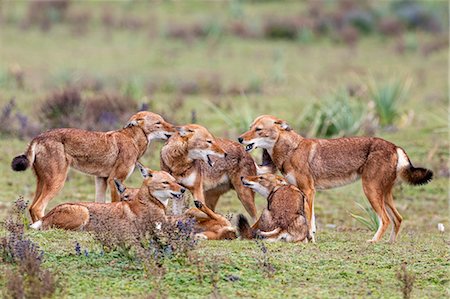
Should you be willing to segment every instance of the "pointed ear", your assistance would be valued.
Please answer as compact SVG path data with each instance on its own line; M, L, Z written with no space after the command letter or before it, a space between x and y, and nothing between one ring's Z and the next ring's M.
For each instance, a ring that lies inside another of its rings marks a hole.
M187 133L186 129L182 126L178 126L176 127L175 127L179 134L179 135L183 137L187 135Z
M136 166L137 166L141 174L144 179L151 177L152 177L151 171L150 173L147 168L144 167L141 163L137 162L136 161Z
M279 125L280 125L280 126L283 130L290 131L292 130L291 126L285 121L280 120L274 123Z
M114 182L117 190L119 194L120 195L124 193L126 189L126 188L121 182L121 181L116 178L114 178Z
M123 127L126 128L134 126L137 126L138 124L136 120L131 120L133 121L130 121Z

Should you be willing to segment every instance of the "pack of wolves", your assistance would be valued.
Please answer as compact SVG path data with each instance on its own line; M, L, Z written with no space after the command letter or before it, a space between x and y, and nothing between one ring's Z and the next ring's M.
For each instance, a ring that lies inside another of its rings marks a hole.
M396 182L401 180L412 185L427 184L434 174L428 169L414 167L404 149L382 139L373 137L358 137L327 139L317 139L305 138L294 131L286 121L270 115L263 115L256 118L248 130L238 138L238 142L213 136L206 128L196 124L176 126L166 121L159 115L151 112L141 111L132 116L122 129L106 132L94 132L71 128L55 129L40 134L31 141L25 153L12 159L12 170L23 171L31 167L36 177L36 190L29 211L35 229L58 228L72 230L96 230L103 219L113 219L114 224L124 224L141 221L152 222L155 226L185 218L194 218L198 238L213 240L262 238L272 241L301 242L315 241L316 227L314 210L316 190L328 189L348 184L361 179L364 192L379 220L378 230L369 242L378 242L392 223L390 242L395 241L400 229L402 218L394 204L392 190ZM95 176L95 202L62 203L45 214L46 207L63 187L70 167L87 174ZM239 215L236 229L228 219L214 211L221 195L233 189L253 222L252 226L243 214ZM148 169L139 163L139 159L144 155L150 143L155 140L165 141L160 153L160 171ZM138 166L144 182L140 188L127 188L123 183ZM267 207L258 215L254 200L255 191L267 200ZM184 210L183 197L188 189L193 196L195 207ZM263 149L262 165L257 165L250 153L255 148ZM111 203L105 203L107 187L111 194ZM167 211L170 200L172 204L172 211Z

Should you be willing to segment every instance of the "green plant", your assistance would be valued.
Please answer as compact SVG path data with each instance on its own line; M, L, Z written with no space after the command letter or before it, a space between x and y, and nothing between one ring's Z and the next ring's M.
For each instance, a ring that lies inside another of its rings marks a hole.
M386 126L393 125L395 121L399 116L400 114L399 110L401 105L408 96L412 81L411 79L407 79L403 81L393 80L384 84L376 84L373 80L369 83L369 87L370 95L372 99L375 104L375 110L381 126Z
M377 231L377 230L379 226L379 220L377 215L375 212L367 202L362 203L355 202L355 203L359 209L363 212L363 215L361 215L350 213L351 216L360 223L372 231Z
M305 131L307 136L322 137L338 137L354 135L359 132L366 118L366 112L363 106L359 103L355 101L344 91L341 91L336 94L318 103L314 104L304 111L304 115L301 119L300 127Z

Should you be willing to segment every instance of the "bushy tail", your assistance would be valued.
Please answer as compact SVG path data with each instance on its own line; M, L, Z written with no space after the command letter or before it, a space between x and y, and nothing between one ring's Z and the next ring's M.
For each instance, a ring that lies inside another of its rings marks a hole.
M25 171L30 165L29 161L26 155L19 155L12 160L11 166L14 171Z
M254 234L251 227L250 226L247 219L246 218L243 214L239 214L238 219L238 230L240 235L242 239L252 239L254 238Z
M15 157L11 162L11 166L14 171L24 171L32 165L34 161L35 151L35 143L32 143L29 147L26 153Z
M415 168L415 167L411 165L408 167L403 168L400 172L400 177L409 184L414 185L421 185L429 183L432 180L433 176L433 172L430 170L423 168Z

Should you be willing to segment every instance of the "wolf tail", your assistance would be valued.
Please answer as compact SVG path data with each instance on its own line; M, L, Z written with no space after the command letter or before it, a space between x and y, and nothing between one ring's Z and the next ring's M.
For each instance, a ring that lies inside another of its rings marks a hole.
M35 157L35 151L36 143L32 142L29 146L27 150L24 154L17 156L12 160L11 165L11 166L14 171L24 171L28 168L34 163Z
M429 183L433 177L433 173L431 170L419 167L417 168L412 165L409 158L403 149L397 148L398 161L397 164L397 171L401 179L409 184L414 185L421 185Z

